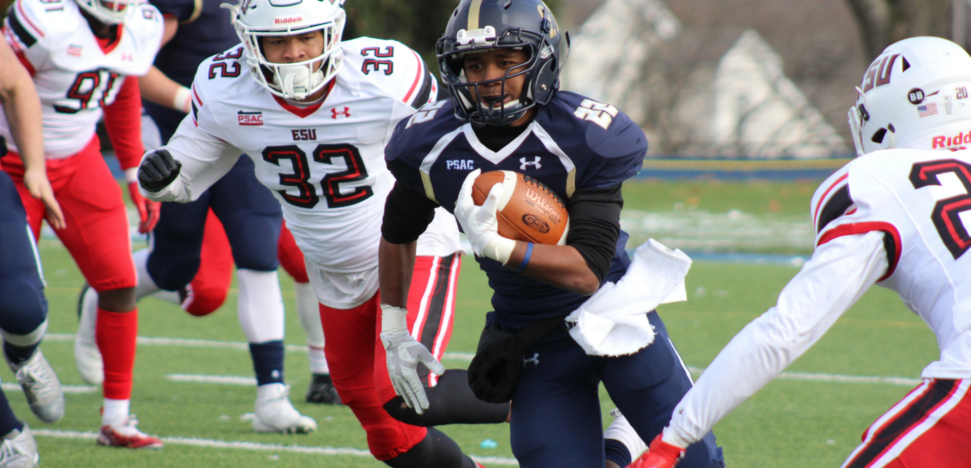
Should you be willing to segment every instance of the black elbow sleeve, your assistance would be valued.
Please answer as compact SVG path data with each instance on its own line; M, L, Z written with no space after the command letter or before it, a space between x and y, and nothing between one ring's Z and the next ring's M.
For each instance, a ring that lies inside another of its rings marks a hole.
M434 218L434 211L437 205L429 200L422 194L397 182L386 200L382 223L382 235L385 240L393 244L403 244L415 241L427 228Z
M566 244L575 248L582 256L590 269L601 282L606 277L616 250L616 245L620 232L620 214L623 204L620 184L609 187L578 190L569 201L568 208L570 219L570 228Z

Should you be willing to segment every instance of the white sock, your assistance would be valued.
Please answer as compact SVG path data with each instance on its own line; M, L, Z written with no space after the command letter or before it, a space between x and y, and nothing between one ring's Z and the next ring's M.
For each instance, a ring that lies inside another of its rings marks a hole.
M105 398L103 404L102 425L121 425L128 421L130 414L130 400L117 400Z
M151 249L143 249L133 253L132 258L136 269L138 281L135 288L136 301L144 297L161 290L153 281L147 269L148 258L151 253Z
M282 340L284 336L284 308L282 296L279 284L277 271L266 272L247 269L238 269L236 273L239 292L238 297L238 317L240 324L250 343L264 343L269 341Z
M604 433L604 439L611 439L616 440L625 445L630 453L632 461L636 459L649 447L643 441L630 424L618 409L613 409L610 414L615 418L611 424Z
M326 359L325 353L323 348L318 348L308 345L310 368L312 374L322 374L329 375L329 368Z
M296 307L307 338L311 374L329 374L329 369L326 361L324 352L325 340L319 313L319 305L311 284L307 283L295 283Z

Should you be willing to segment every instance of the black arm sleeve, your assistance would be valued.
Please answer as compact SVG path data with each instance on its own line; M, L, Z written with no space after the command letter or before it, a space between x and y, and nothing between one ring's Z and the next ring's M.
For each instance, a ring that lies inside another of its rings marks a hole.
M608 272L616 249L616 245L620 232L620 213L623 206L621 184L598 188L577 190L570 199L567 205L570 226L566 244L576 248L589 267L601 282Z
M434 218L434 210L439 206L425 197L425 195L402 184L396 182L386 201L382 224L382 235L384 239L393 244L403 244L415 241L427 228Z

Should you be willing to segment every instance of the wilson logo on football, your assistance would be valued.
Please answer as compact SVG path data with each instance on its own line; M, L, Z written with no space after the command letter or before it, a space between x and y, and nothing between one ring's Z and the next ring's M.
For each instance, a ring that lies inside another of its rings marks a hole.
M274 18L274 25L282 25L300 23L304 21L303 15L298 15L294 16L280 17Z
M238 111L238 124L241 126L263 126L263 116L261 112L248 112Z
M546 212L549 217L555 222L557 223L561 222L560 216L558 211L548 204L546 199L530 188L527 188L525 192L526 199L539 209Z

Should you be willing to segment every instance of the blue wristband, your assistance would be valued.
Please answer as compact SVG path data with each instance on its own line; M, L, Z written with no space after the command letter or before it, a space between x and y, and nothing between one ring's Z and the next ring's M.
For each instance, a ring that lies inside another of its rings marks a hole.
M515 272L515 273L519 274L523 272L526 268L530 260L534 244L532 242L528 242L525 254L523 259L519 266Z

